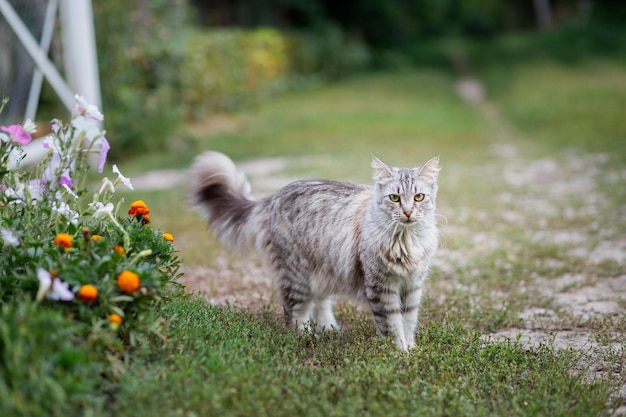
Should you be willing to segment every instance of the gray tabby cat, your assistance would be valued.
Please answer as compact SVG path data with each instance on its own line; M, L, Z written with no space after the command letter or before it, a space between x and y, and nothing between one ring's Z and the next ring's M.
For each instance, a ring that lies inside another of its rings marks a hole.
M338 328L330 305L333 296L348 296L368 304L372 311L379 333L384 336L391 335L399 349L407 350L414 347L419 308L430 263L438 245L438 233L435 214L439 157L434 157L418 168L397 168L388 166L374 156L373 162L375 186L371 186L326 180L305 180L293 182L269 197L256 201L250 196L250 186L244 175L227 156L216 152L207 152L197 157L191 169L193 200L206 216L215 235L225 243L241 249L256 248L276 275L279 295L288 323L302 329L310 323L322 328Z

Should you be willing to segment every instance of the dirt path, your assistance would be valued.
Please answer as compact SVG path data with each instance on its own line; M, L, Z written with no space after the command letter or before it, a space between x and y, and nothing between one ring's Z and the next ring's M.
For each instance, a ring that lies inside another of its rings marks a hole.
M590 227L572 227L565 230L540 229L533 233L538 245L547 242L591 265L612 265L615 270L608 273L598 268L588 268L592 273L564 273L556 277L549 277L538 274L530 281L528 290L540 294L535 303L528 303L519 314L521 321L520 326L505 328L483 336L487 340L515 340L526 346L550 345L557 349L572 349L585 353L578 370L592 380L611 378L622 381L620 390L613 395L626 399L626 386L622 366L612 366L606 359L613 353L624 358L625 339L623 329L612 328L613 322L622 323L626 313L626 230L608 231L602 241L590 236L603 235L598 222L592 222ZM480 111L499 143L492 151L498 156L508 161L503 176L510 190L499 196L504 208L515 199L513 192L541 185L541 194L532 198L524 207L524 213L517 210L504 211L503 221L530 225L532 217L569 216L573 219L606 216L606 211L599 207L605 198L598 183L607 179L616 187L626 187L626 169L606 170L604 166L609 156L601 154L581 156L571 155L564 164L550 158L534 160L521 160L511 140L514 136L512 127L500 117L497 107L490 102L481 81L467 76L457 82L457 93L466 103ZM439 257L440 267L446 268L446 260L463 258L462 254L448 253ZM615 415L626 415L626 403L615 410ZM617 208L621 221L626 214L622 208ZM576 199L577 194L591 197L581 201ZM555 260L553 267L558 268L561 261Z

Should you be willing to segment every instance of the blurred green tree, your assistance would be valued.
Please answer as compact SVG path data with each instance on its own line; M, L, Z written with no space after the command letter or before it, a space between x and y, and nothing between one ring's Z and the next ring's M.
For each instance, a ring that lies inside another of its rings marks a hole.
M178 75L177 67L183 54L177 48L177 40L189 22L189 8L186 0L108 0L104 2L93 2L99 64L103 98L103 107L107 115L106 125L111 132L109 137L117 146L113 147L113 157L124 155L130 150L137 152L149 149L162 149L169 135L181 119L180 107L174 104L179 102Z

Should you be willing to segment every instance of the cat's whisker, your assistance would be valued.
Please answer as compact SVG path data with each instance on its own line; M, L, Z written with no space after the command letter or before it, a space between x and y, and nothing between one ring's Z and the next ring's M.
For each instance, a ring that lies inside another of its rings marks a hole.
M440 238L443 239L443 245L440 244L440 247L443 247L448 248L447 239L444 232L440 230L439 233Z
M448 220L446 216L440 213L437 213L436 211L435 216L438 217L439 217L445 220L445 225L448 225Z
M439 218L442 218L444 221L443 225L448 225L449 223L449 222L446 216L443 215L438 213L435 213L435 216Z

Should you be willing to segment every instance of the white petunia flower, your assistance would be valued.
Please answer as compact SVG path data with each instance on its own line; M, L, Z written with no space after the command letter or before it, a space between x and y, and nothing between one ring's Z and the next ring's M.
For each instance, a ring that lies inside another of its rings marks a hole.
M75 130L75 141L83 133L88 144L104 136L105 132L101 129L101 123L104 119L103 115L97 107L87 102L82 96L76 95L75 98L78 102L73 111L73 115L71 123ZM101 172L102 161L99 162L99 172Z
M93 214L94 219L95 218L104 217L111 217L113 214L114 206L112 203L108 203L104 205L100 202L96 202L92 207L96 206L96 210Z
M125 186L131 190L135 190L134 189L131 182L129 178L124 176L120 171L118 167L114 164L112 168L113 172L113 173L117 174L118 178L115 182L115 184L122 182Z
M88 118L101 122L104 120L104 116L100 111L97 106L91 104L86 101L83 96L75 95L75 98L78 103L75 109L79 115L83 115Z
M42 144L43 148L51 150L54 155L58 155L61 151L60 147L58 146L57 141L55 137L51 135L48 135L42 140Z
M5 198L7 199L14 200L10 203L24 203L26 198L23 184L19 183L16 188L17 189L9 188L8 188L4 190Z
M80 198L79 197L68 185L64 183L62 186L66 192L76 199Z
M37 277L39 281L39 287L36 298L38 301L42 300L44 296L48 294L52 284L52 278L50 273L46 270L42 268L38 267L37 270Z
M102 130L100 127L99 122L95 119L89 118L85 116L80 115L75 118L71 121L72 126L76 129L77 135L81 132L85 132L85 138L89 140L90 142L102 136Z
M105 176L102 180L102 184L98 194L102 194L106 191L113 193L115 192L115 187L113 183L106 177Z
M64 282L57 278L53 281L52 285L52 289L47 295L48 298L54 300L66 301L70 301L74 299L74 294L69 288L69 284Z
M10 229L2 228L1 230L0 228L0 233L4 242L5 245L16 247L19 243L19 239Z
M88 202L88 207L94 210L96 210L102 207L104 207L104 204L98 201L95 202L89 203Z
M42 185L40 180L31 180L28 185L28 193L30 196L30 198L33 203L39 200L43 200L43 194Z
M42 195L41 184L36 180L32 180L26 188L23 183L19 183L15 189L7 188L4 192L7 199L12 199L11 204L23 204L29 202L33 204L42 199Z
M68 204L62 201L58 205L55 201L52 206L52 211L59 214L69 220L72 225L77 226L79 219L79 215L76 211L72 210Z
M63 282L58 278L53 278L51 274L46 270L38 266L37 271L37 277L39 281L39 289L36 297L37 301L41 301L45 295L49 299L57 301L72 301L75 297L73 292L68 289L68 284Z
M37 125L30 119L26 119L23 123L23 129L26 133L30 135L36 132L37 130Z

